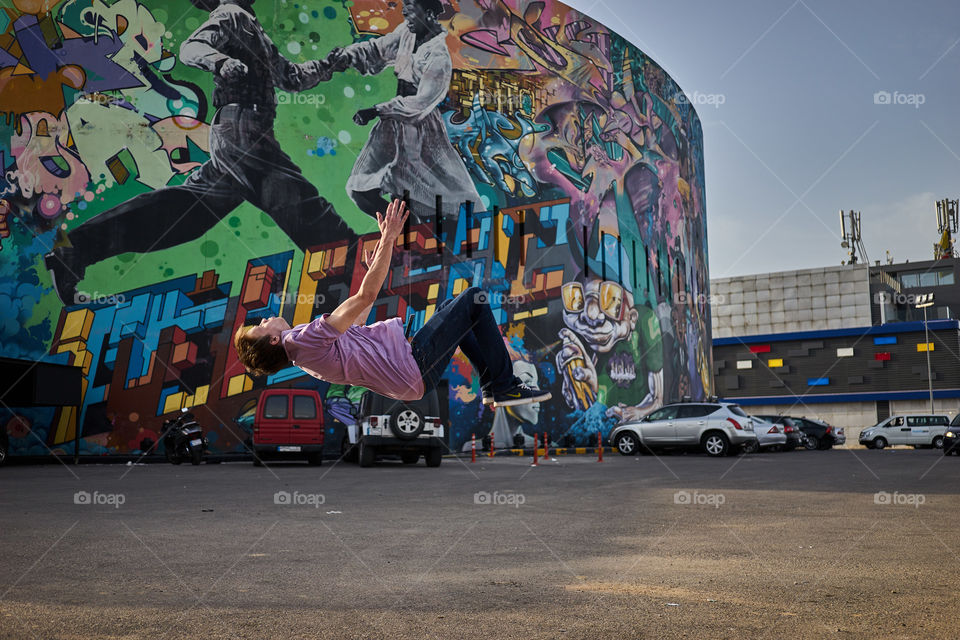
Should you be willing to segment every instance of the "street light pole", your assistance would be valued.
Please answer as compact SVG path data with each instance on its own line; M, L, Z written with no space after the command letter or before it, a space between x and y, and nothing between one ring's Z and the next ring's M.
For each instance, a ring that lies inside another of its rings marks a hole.
M927 314L927 308L934 304L934 293L918 295L916 307L923 309L924 318L925 340L925 347L927 367L928 384L930 408L931 415L934 412L934 403L932 379L932 373L930 356L931 344L929 340L929 334Z
M928 384L930 408L931 415L935 412L934 405L931 370L930 351L930 347L929 334L927 320L927 305L923 305L924 319L925 335Z

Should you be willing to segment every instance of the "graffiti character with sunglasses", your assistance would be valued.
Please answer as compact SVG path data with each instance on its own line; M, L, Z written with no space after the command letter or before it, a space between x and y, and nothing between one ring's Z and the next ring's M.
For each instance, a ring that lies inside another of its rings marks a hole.
M607 417L614 417L620 422L639 419L663 404L663 355L659 320L653 310L643 306L635 306L631 288L614 281L589 278L584 284L576 281L565 283L562 288L565 327L558 332L563 344L556 357L557 368L563 378L562 393L569 407L584 411L597 402L607 407Z

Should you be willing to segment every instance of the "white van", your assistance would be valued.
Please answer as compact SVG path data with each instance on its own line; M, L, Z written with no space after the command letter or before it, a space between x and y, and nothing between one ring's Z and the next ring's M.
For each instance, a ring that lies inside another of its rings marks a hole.
M915 448L926 448L931 447L939 449L943 447L944 435L950 422L948 416L933 414L906 414L892 416L871 427L865 429L860 433L859 442L868 448L881 449L891 445L909 445Z

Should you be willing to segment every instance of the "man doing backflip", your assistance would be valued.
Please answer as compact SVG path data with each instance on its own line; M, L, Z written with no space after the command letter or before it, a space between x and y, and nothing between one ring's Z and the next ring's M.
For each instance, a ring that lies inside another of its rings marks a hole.
M83 223L68 234L60 233L53 250L45 258L58 294L64 304L77 303L76 286L82 280L87 266L123 252L148 252L167 248L199 238L245 200L264 210L301 250L329 239L349 237L352 232L281 148L272 131L276 112L275 87L291 92L311 89L332 74L326 62L311 61L296 65L282 56L257 19L250 0L210 0L190 0L201 9L212 10L209 19L181 45L180 58L186 64L214 73L213 104L217 109L210 127L210 159L189 176L185 183L141 194Z
M514 376L511 361L498 326L482 291L474 286L440 305L427 323L407 342L400 317L363 326L387 275L394 248L407 216L404 203L395 199L387 208L386 216L376 213L382 237L368 262L370 266L357 292L330 313L293 328L281 317L270 317L251 327L242 327L235 333L234 344L240 360L251 373L260 375L278 372L292 363L314 377L331 383L362 386L375 392L402 401L418 400L436 385L458 346L478 372L485 401L497 407L539 402L550 399L552 394L527 386Z

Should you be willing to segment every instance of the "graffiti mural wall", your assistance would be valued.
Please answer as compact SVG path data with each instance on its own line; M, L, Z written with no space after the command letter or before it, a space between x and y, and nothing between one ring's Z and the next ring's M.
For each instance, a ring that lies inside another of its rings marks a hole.
M362 390L322 383L291 368L263 380L245 374L230 346L236 328L273 314L300 324L331 310L357 289L365 271L361 256L376 243L374 214L391 195L407 195L415 214L370 321L400 315L415 332L442 301L475 284L487 289L519 377L554 392L551 401L496 416L482 405L478 381L467 359L456 355L446 375L452 449L495 430L498 445L546 431L553 443L590 444L620 421L638 419L666 401L712 393L702 132L698 117L675 82L654 61L598 22L553 0L257 0L154 0L15 0L0 13L0 355L81 366L85 377L80 409L3 409L0 419L16 455L70 452L78 428L81 454L138 453L157 440L163 419L192 406L217 452L243 451L245 414L266 386L315 387L325 399L328 440L333 450Z

